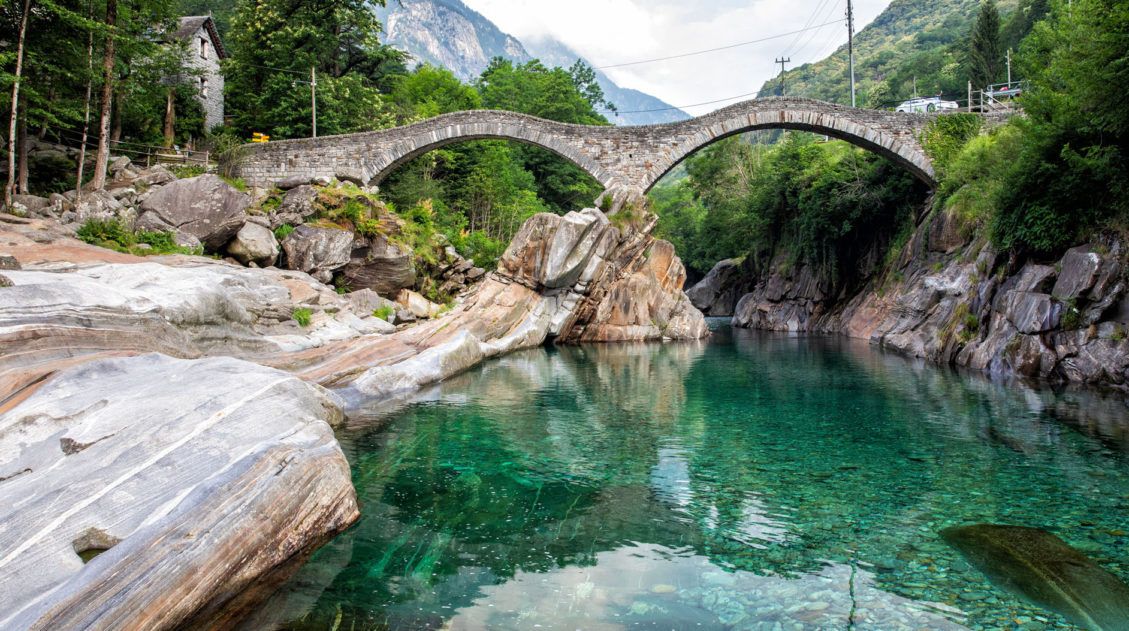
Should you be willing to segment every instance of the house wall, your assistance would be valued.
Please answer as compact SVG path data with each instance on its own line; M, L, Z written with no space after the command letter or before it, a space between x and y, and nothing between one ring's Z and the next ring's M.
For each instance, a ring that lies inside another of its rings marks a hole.
M201 77L194 79L201 94L198 95L205 114L205 127L208 131L215 126L223 123L224 117L224 79L220 71L220 59L206 28L202 27L196 31L188 42L188 52L185 64L190 69L203 71ZM207 84L206 95L202 93L200 82L201 78L206 79ZM201 56L201 39L206 43L206 58Z

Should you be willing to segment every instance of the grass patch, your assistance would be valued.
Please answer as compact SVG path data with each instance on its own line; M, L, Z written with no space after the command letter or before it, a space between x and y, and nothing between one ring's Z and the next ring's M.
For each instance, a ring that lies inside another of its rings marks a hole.
M179 179L185 179L195 177L206 173L206 168L201 165L177 165L170 167L169 171Z
M277 240L281 242L295 230L295 227L289 224L283 224L274 230L274 234Z
M248 187L244 179L237 177L230 177L222 175L220 177L227 183L241 192L247 192Z
M375 309L371 315L390 323L395 310L391 305L385 305Z
M77 230L76 235L83 242L116 251L140 256L176 254L197 255L203 254L203 247L186 247L178 245L175 240L175 233L167 231L149 231L145 230L133 231L121 220L108 220L90 219Z
M291 314L293 320L298 323L302 327L308 327L311 321L312 315L312 310L308 308L295 308Z

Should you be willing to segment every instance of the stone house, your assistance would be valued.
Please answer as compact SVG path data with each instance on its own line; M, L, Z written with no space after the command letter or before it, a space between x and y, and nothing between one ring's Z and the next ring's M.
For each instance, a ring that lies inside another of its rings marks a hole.
M186 66L199 75L194 78L198 85L198 97L205 113L205 128L209 130L224 122L224 79L220 69L220 61L226 57L226 52L221 41L214 21L211 16L187 16L179 18L178 27L174 33L175 39L185 44L187 49Z

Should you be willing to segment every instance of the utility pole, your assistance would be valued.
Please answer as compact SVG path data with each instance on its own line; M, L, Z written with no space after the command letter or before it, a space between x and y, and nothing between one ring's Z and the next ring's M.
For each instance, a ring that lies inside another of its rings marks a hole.
M311 66L310 75L311 73L311 79L310 83L311 87L312 122L312 137L317 138L317 120L316 97L316 85L317 87L315 67Z
M852 0L847 0L847 8L846 12L848 33L848 47L850 74L851 106L856 108L856 91L853 46L853 7Z
M1008 87L1012 83L1011 66L1011 49L1009 48L1006 52L1007 77Z
M785 68L785 64L790 62L790 58L782 58L775 59L775 63L779 63L781 65L780 84L781 96L785 96L785 81L784 76Z

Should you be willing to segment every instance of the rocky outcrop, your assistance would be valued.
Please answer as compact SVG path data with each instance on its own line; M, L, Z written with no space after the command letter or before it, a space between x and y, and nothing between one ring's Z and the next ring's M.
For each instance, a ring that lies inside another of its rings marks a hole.
M414 252L406 246L393 242L381 234L370 237L358 236L354 241L350 259L342 271L345 285L354 290L363 289L370 289L381 295L394 296L401 290L414 287L417 282Z
M426 304L430 319L399 329L365 311L388 306L371 290L346 298L299 271L248 268L200 257L138 258L74 242L40 221L0 228L16 259L5 273L14 284L0 295L0 519L0 595L8 606L0 615L4 628L227 628L311 549L357 517L348 471L329 426L341 418L340 403L356 397L392 397L456 375L488 357L558 339L564 341L704 337L704 320L680 291L686 275L670 244L651 238L654 217L642 212L611 218L591 209L565 216L539 215L530 220L507 252L505 267L467 289L445 314ZM464 261L453 263L447 273L471 275ZM342 401L313 384L338 388Z
M247 220L246 210L251 202L250 196L240 192L216 175L207 174L169 183L145 199L140 208L142 212L137 221L137 227L150 230L177 232L181 242L193 239L214 251L225 245L243 226Z
M317 196L317 190L313 185L303 184L287 190L275 212L270 215L272 229L288 224L294 226L302 224L309 218L315 215L317 211L315 204Z
M686 295L694 306L708 316L732 316L739 299L753 289L751 281L753 270L744 268L745 259L726 259L717 263L702 280L686 291Z
M266 267L274 264L280 252L280 245L272 231L268 227L252 222L247 222L238 232L235 237L227 246L227 253L244 265L254 264L259 267Z
M156 629L223 627L223 619L247 610L313 549L357 519L358 511L348 465L330 427L343 419L339 403L331 393L283 372L232 359L178 360L156 354L91 362L56 375L0 418L0 599L0 628L13 629L129 628Z
M780 255L738 304L733 320L736 326L778 330L835 333L867 339L876 344L937 362L966 366L993 374L1129 387L1129 298L1126 294L1122 247L1116 242L1088 244L1068 250L1059 260L1044 263L1017 261L1001 255L980 239L967 239L954 248L952 240L960 238L949 217L942 213L922 223L889 269L869 268L854 288L837 287L813 269L802 266L794 269L780 264L786 257Z
M282 248L285 253L286 268L308 273L316 279L324 283L331 282L334 272L346 266L351 261L351 253L354 236L352 232L336 228L307 225L300 225L282 241Z

